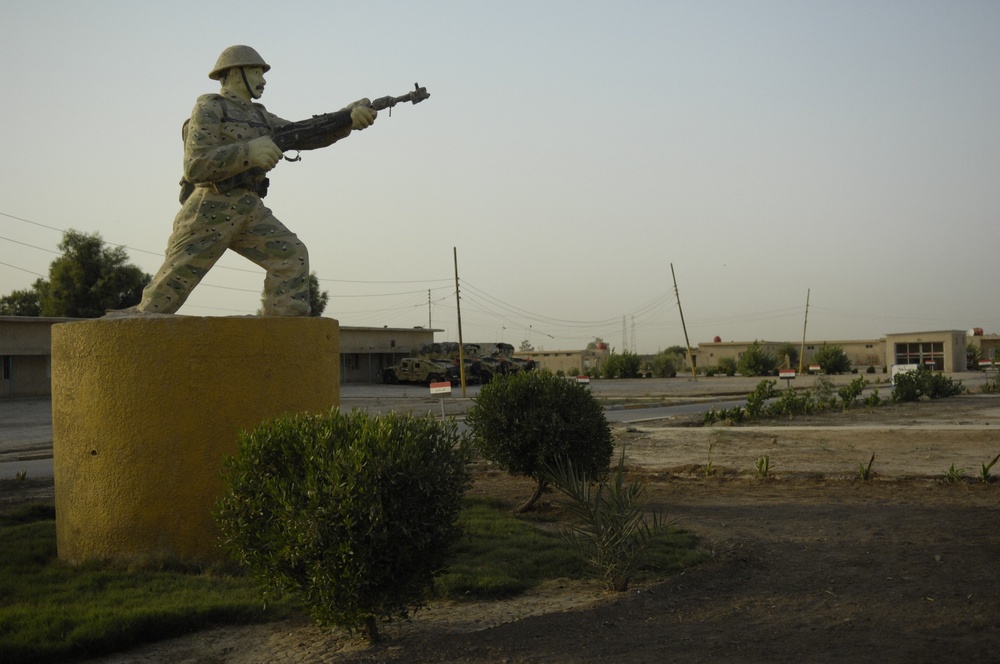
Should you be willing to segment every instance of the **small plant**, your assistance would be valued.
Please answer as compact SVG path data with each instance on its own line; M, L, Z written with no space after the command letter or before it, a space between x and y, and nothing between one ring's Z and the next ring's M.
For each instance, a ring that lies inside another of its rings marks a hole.
M585 558L607 589L620 592L627 590L632 577L642 563L644 555L656 538L669 524L665 523L658 512L653 513L652 523L647 521L643 512L644 485L639 481L625 482L624 450L617 466L608 479L594 484L584 472L579 472L568 459L559 460L546 473L552 485L572 500L563 505L579 522L563 534L571 544L583 552Z
M775 387L777 381L771 380L763 380L757 386L754 391L748 395L745 410L746 408L747 419L755 420L765 415L768 401L779 396L779 392Z
M945 475L945 482L955 483L963 481L966 469L963 467L956 467L953 462Z
M706 466L704 468L704 474L706 478L710 477L714 473L713 460L713 455L714 447L718 444L717 440L710 443L708 451L708 458Z
M816 401L824 407L832 407L836 401L835 389L832 379L825 374L817 375L814 381L813 391Z
M873 388L871 392L868 396L863 399L863 403L865 407L870 408L877 408L883 405L883 401L880 397L877 388Z
M843 410L853 407L863 392L866 385L865 378L858 377L845 386L840 388L838 393L842 401Z
M984 463L981 464L981 469L979 478L981 482L986 483L991 482L991 469L1000 459L1000 453L988 464Z
M759 479L764 479L768 477L770 466L769 455L762 455L757 458L755 465L756 470L756 474Z
M871 479L874 475L872 468L875 457L875 453L873 453L867 465L867 466L863 463L860 464L859 475L860 479L866 481Z
M27 471L23 469L21 469L16 473L15 478L18 481L25 481L27 478Z
M780 396L772 403L768 409L768 413L776 417L786 415L790 418L796 415L803 415L811 413L813 409L813 403L811 393L807 391L801 394L797 393L793 388L788 388L782 392Z
M985 384L981 386L981 393L995 393L1000 392L1000 374L992 379L988 379Z

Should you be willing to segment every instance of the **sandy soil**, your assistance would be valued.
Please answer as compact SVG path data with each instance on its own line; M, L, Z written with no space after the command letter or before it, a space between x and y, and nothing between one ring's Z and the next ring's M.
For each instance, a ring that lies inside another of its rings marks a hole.
M558 583L508 602L437 603L408 622L385 625L383 643L372 647L338 631L322 630L300 620L251 627L212 629L97 661L107 664L178 662L198 663L317 662L791 662L861 661L904 662L996 661L1000 656L1000 526L1000 483L976 483L972 476L1000 451L1000 396L969 395L940 401L772 422L765 426L701 427L684 418L634 423L615 428L632 472L646 479L650 508L659 508L701 536L709 561L659 583L609 595L587 581ZM493 472L481 472L473 490L501 497L513 505L531 490L528 481ZM755 478L755 460L767 454L773 471L768 479ZM966 468L967 480L947 483L942 477L951 465ZM858 467L875 454L873 481L858 480Z

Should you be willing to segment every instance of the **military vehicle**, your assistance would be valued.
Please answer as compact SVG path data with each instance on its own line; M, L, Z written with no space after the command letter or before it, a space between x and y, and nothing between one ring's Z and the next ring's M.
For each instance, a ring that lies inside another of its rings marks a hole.
M405 358L398 364L385 369L382 374L383 382L387 384L408 383L427 384L446 381L456 384L460 381L457 366L447 361L441 361L423 358Z
M507 374L523 370L532 370L535 366L534 361L513 358L514 346L502 342L494 343L467 343L462 346L462 356L464 360L466 382L472 384L490 382L494 376ZM422 345L417 353L418 357L444 362L451 362L458 372L459 344L455 342L443 342Z

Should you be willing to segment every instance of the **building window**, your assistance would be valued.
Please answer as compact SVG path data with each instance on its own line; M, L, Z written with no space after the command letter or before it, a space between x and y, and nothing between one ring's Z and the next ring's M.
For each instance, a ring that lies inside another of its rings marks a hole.
M344 361L345 369L350 370L356 370L358 367L358 354L344 354Z
M944 342L912 342L910 343L895 343L895 364L923 365L931 369L939 371L944 371Z
M8 356L0 356L0 380L10 380L12 372L12 356Z

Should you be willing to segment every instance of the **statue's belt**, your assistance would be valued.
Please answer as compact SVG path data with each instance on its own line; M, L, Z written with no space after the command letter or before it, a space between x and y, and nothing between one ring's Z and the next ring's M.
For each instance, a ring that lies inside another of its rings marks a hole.
M197 183L195 186L212 189L217 193L225 193L231 190L241 188L247 189L263 198L266 194L269 181L262 170L255 168L250 170L225 179L213 182L207 182Z

